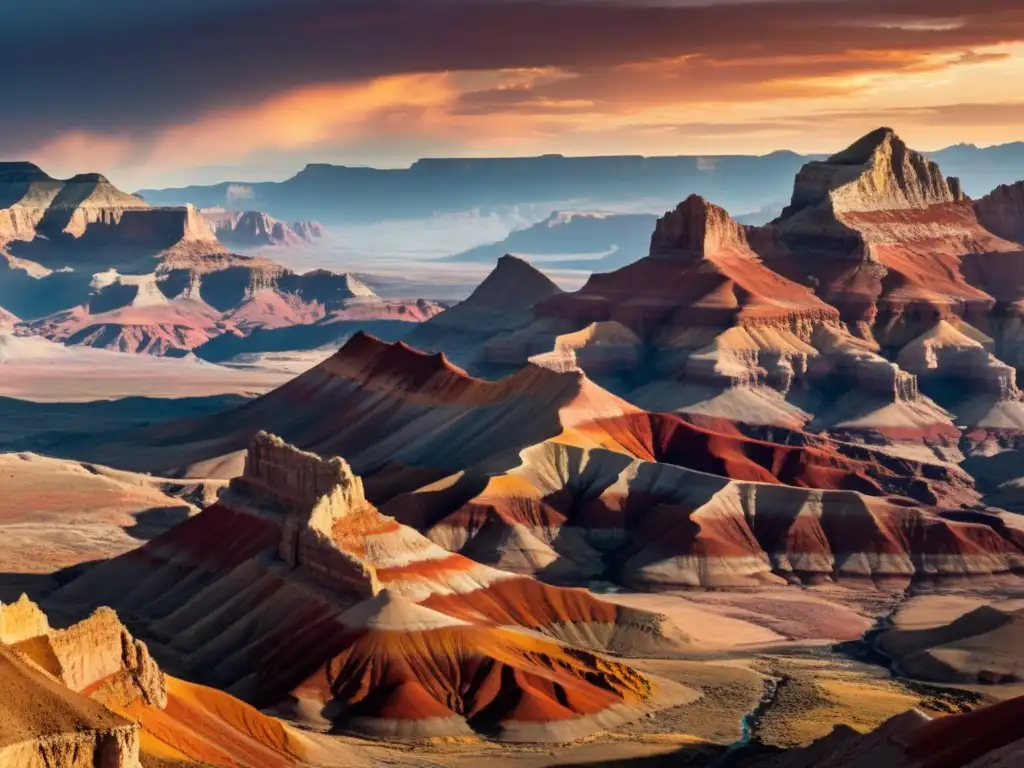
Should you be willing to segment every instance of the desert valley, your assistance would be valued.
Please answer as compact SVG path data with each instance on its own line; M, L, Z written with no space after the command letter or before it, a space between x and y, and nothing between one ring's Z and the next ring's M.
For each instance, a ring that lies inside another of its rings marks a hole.
M663 215L548 214L508 236L553 254L585 254L634 227L646 227L644 240L597 257L546 259L501 254L466 295L454 296L458 265L494 259L501 242L392 273L287 266L294 253L322 247L336 226L219 206L208 195L166 206L122 191L97 172L57 180L29 162L0 164L0 711L0 765L21 768L125 768L397 766L650 766L1008 768L1024 763L1024 398L1024 181L976 196L885 127L833 155L803 160L789 177L790 200L768 224L739 223L727 210L692 193Z

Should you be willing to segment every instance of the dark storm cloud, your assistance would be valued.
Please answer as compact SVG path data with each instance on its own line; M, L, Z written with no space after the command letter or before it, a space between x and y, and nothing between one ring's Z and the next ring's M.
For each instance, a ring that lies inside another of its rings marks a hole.
M1024 39L1024 9L1017 0L841 0L818 2L657 3L538 0L178 0L105 0L101 5L73 0L6 3L0 9L0 57L6 77L0 81L0 152L34 146L52 136L74 130L143 134L171 123L186 123L214 107L240 107L309 83L341 82L388 74L532 67L557 67L582 74L578 81L551 85L553 98L598 98L606 91L636 89L655 98L656 77L646 89L636 72L609 78L606 70L626 64L691 56L701 59L700 82L678 82L699 94L735 87L737 97L755 97L766 70L754 62L784 55L789 63L773 65L809 76L891 66L873 54L898 54L971 48ZM463 105L468 112L499 107L511 97L486 93ZM890 65L897 71L908 63L895 55ZM664 78L657 87L672 87Z

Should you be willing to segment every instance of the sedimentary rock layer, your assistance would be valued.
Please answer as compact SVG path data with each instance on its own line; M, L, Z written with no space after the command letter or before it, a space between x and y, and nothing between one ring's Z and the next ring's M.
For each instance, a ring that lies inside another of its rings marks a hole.
M566 740L635 716L660 702L656 683L625 665L600 656L600 650L647 652L686 641L663 617L606 603L584 591L555 588L525 576L506 573L452 553L382 513L366 500L361 482L342 459L325 460L264 434L250 444L245 470L218 503L137 551L100 566L59 592L57 600L75 603L101 598L146 620L150 634L171 644L193 673L254 703L364 733L402 737L480 733L506 740ZM246 629L256 622L269 628L256 638Z

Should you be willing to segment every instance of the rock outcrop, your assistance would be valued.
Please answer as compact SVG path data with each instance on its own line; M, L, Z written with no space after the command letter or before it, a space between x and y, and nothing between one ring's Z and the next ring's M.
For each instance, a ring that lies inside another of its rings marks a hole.
M51 268L68 265L54 263L61 258L51 246L69 239L91 245L152 246L156 251L186 243L204 243L215 248L217 238L195 208L189 205L171 208L154 208L140 197L121 192L106 177L95 173L80 174L64 181L53 179L32 163L2 163L0 167L0 185L6 205L0 212L0 243L18 241L30 242L42 239L35 248L25 246L18 249L30 260L35 254Z
M689 255L695 259L708 258L724 251L736 252L741 255L754 255L750 252L745 228L733 221L726 211L696 195L692 195L658 220L651 241L650 254L671 256L677 254Z
M223 209L206 209L202 211L203 217L213 228L218 238L227 245L247 248L263 246L293 246L305 243L311 243L323 236L324 232L323 228L318 222L310 221L282 222L260 211L231 211Z
M0 714L3 724L0 728L0 764L22 768L85 768L95 766L106 768L143 768L140 759L140 736L138 726L82 694L68 689L13 649L0 644Z
M35 604L24 597L12 606L0 606L0 709L3 715L0 730L0 763L31 768L76 768L93 765L114 768L140 768L140 727L105 706L107 698L116 698L125 706L137 700L159 709L167 705L163 675L151 659L145 645L135 641L110 610L99 611L90 618L65 630L52 630L46 617Z
M45 215L50 204L62 189L63 183L50 177L37 166L27 162L0 163L0 194L7 203L0 211L0 243L16 240L32 240L36 234L36 227Z
M0 644L12 645L28 639L47 634L50 630L48 619L38 606L24 594L17 602L7 605L0 603Z
M980 223L987 229L1003 239L1024 244L1024 180L1014 184L1000 186L987 195L974 202L974 207Z
M316 581L343 594L368 598L380 592L380 583L372 566L335 545L334 530L336 525L351 527L359 518L372 510L363 493L362 482L341 458L325 460L314 454L296 449L275 436L260 431L253 439L248 449L243 475L231 481L230 490L262 506L281 511L285 517L277 553L291 568L304 567Z
M936 164L907 146L891 128L881 128L860 139L845 150L824 161L811 161L797 174L792 203L783 213L782 220L815 210L839 217L844 213L891 211L926 208L931 206L964 201L958 180L945 178Z
M115 702L123 708L138 700L162 710L167 704L166 682L162 672L150 656L147 646L134 638L123 625L114 611L108 608L100 608L86 619L65 630L47 630L34 636L22 638L14 647L71 689L80 692L88 691L100 702Z
M24 597L12 606L0 606L0 625L4 633L0 641L0 765L22 768L136 768L162 764L169 754L178 762L227 768L240 765L302 766L312 762L310 745L283 725L226 694L167 677L150 656L147 646L133 637L110 608L99 608L88 618L63 630L53 630L39 607Z

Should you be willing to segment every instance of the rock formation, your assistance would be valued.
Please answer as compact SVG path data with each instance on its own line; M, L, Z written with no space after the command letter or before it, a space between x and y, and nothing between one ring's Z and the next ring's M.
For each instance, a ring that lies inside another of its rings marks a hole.
M314 749L301 736L227 695L167 677L151 658L147 646L133 637L109 608L99 608L88 618L63 630L51 629L44 613L24 596L15 605L0 607L0 764L22 768L137 768L160 764L170 753L179 762L229 768L243 764L297 768L315 760Z
M935 163L907 147L892 130L883 127L826 160L807 163L796 178L792 200L779 219L764 227L740 226L721 209L693 195L657 222L648 257L609 274L595 274L579 292L546 297L488 317L456 307L428 322L408 337L413 346L445 353L472 372L494 376L530 361L560 369L576 367L643 408L725 417L759 425L826 429L847 439L895 442L910 450L923 443L952 456L957 452L957 424L997 429L1024 427L1024 400L1015 375L1024 364L1021 306L1024 284L1018 264L1024 248L1012 239L1017 213L1013 188L1004 189L975 204L965 198L957 180L945 178Z
M937 165L920 154L908 148L892 129L883 127L864 136L845 150L823 161L810 161L798 174L791 204L783 213L783 219L817 210L836 216L848 213L918 209L965 200L957 179L945 179Z
M362 482L342 459L323 459L261 432L248 446L244 470L216 504L136 552L107 562L61 590L54 598L64 604L106 599L140 617L156 636L168 638L194 674L262 706L334 721L334 726L379 736L410 737L463 735L478 732L512 741L565 741L636 717L678 695L677 689L600 655L600 651L644 653L685 641L664 617L606 603L585 592L553 588L531 578L499 571L443 549L375 508L364 496ZM255 640L245 627L266 626L267 631ZM419 661L413 666L406 661L413 647ZM503 705L510 700L525 702L518 708Z
M141 768L138 727L129 720L114 713L99 703L64 686L15 650L0 644L0 711L4 724L0 731L0 763L21 768L78 768L82 766L102 766L112 768Z
M240 247L281 246L286 247L313 242L324 235L323 227L318 223L311 221L281 222L264 213L256 211L232 211L216 208L203 210L202 215L213 228L218 238L227 245Z
M1001 185L987 195L975 201L974 206L979 222L987 229L1003 239L1024 244L1024 180L1011 185Z
M313 579L331 589L361 597L371 597L380 591L380 584L373 566L334 545L334 530L337 525L351 527L356 519L370 511L363 493L362 482L341 458L324 461L314 454L298 450L272 435L260 431L249 446L243 475L231 481L230 489L264 506L281 510L285 515L277 554L292 568L305 567Z
M443 347L449 355L470 359L479 359L483 345L500 340L503 336L529 324L532 307L542 300L562 294L561 289L544 274L524 260L509 254L499 259L495 268L467 299L439 314L437 319L414 330L406 338L410 345L426 351L439 351ZM526 339L530 351L525 354L513 340L513 356L522 357L547 351L543 342L538 345L534 338Z
M150 656L146 645L134 639L117 617L116 613L108 608L100 608L88 618L65 630L50 630L48 626L43 633L24 637L13 646L71 689L77 691L93 691L93 697L101 701L112 700L125 707L137 700L162 710L167 704L166 684L163 674Z
M600 388L577 369L554 370L534 364L499 382L475 379L439 357L357 335L332 358L278 390L235 411L147 435L149 469L176 473L213 464L233 473L246 436L262 425L321 455L347 454L348 464L324 464L332 481L347 489L340 504L319 495L303 499L303 509L326 510L324 520L361 508L365 497L442 548L498 569L581 586L600 576L643 589L871 580L907 584L963 579L1016 581L1024 568L1024 539L1003 512L977 513L980 496L969 475L935 457L900 456L885 446L869 447L775 426L759 440L723 419L646 413ZM262 437L249 450L249 468L234 484L285 487L285 480L257 480L311 476L303 467L316 457L283 449ZM298 523L286 525L285 561L300 562L305 520L318 517L307 511ZM264 447L288 458L286 465L267 464L259 453ZM345 525L363 532L364 517L356 513ZM362 495L347 466L364 476ZM357 582L375 583L351 567Z

